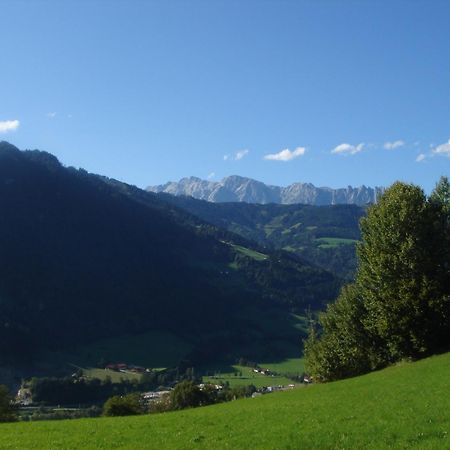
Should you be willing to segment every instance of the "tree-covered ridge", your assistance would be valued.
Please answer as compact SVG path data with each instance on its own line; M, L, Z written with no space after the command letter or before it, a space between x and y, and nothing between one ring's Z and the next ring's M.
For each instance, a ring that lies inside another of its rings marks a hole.
M283 315L287 324L290 311L321 308L335 294L337 283L332 275L295 257L264 250L265 260L257 260L248 255L261 250L256 244L206 223L162 201L152 194L79 170L64 167L49 153L34 151L23 152L3 142L0 146L0 285L0 363L22 361L25 365L38 356L40 350L65 348L101 338L144 332L152 329L167 330L179 335L195 336L198 356L229 351L230 346L267 335L258 322L271 316L273 308ZM247 256L236 248L249 248Z
M429 199L419 187L397 182L383 195L378 204L369 208L368 215L361 222L362 240L358 247L359 265L355 283L344 288L336 302L330 305L320 317L321 335L313 328L306 344L307 368L317 380L327 381L360 374L406 358L418 358L449 349L450 321L450 186L446 177L442 177Z
M283 249L298 255L312 264L323 268L346 280L352 280L356 269L356 241L360 239L359 220L365 213L365 208L354 205L316 206L300 204L295 205L234 203L214 203L188 197L159 194L161 198L172 204L184 209L210 223L256 242L265 247Z

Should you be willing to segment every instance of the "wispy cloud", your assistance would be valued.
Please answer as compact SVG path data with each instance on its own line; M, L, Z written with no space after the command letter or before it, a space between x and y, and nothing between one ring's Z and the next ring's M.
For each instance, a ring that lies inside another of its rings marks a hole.
M438 155L443 155L449 157L450 157L450 138L448 141L444 143L439 145L432 149L432 153Z
M416 162L421 162L425 160L426 159L426 155L423 153L419 154L416 158Z
M353 155L360 152L364 149L365 144L361 143L356 145L352 145L347 143L342 143L334 148L331 152L333 154Z
M5 121L0 121L0 133L6 133L10 131L14 131L17 130L20 124L19 120L7 120Z
M237 151L234 158L236 160L240 160L244 158L249 152L248 148L243 150Z
M240 150L231 155L229 154L224 155L223 158L224 161L231 160L239 161L249 154L249 150L247 149L242 149L244 150Z
M208 174L207 179L209 180L214 178L215 176L215 172L212 172Z
M292 151L288 149L285 149L273 154L268 154L264 156L264 159L267 160L282 161L286 162L296 158L304 155L307 148L303 147L299 147Z
M55 112L49 112L45 115L49 118L52 119L56 117L57 113Z
M395 141L389 142L389 141L384 143L383 147L388 150L394 150L401 147L405 145L405 142L402 140L397 140Z

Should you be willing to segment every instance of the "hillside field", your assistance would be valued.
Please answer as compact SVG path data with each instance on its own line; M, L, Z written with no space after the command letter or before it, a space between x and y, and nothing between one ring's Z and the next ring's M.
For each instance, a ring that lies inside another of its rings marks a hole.
M450 353L413 363L403 363L379 372L347 380L272 394L253 399L245 399L223 404L171 413L135 417L88 419L63 421L4 424L0 426L0 449L130 449L153 448L188 449L238 448L297 449L320 448L414 448L427 449L450 448Z
M278 373L274 376L267 376L260 373L255 373L253 368L244 366L236 365L229 366L225 365L209 366L206 371L209 375L203 377L203 382L215 384L221 384L227 381L231 387L253 384L257 388L262 387L283 385L286 386L293 383L299 383L287 377L290 376L299 376L303 374L304 370L304 362L303 358L289 358L279 362L258 362L260 367Z
M212 376L203 376L203 382L214 384L222 384L227 381L231 387L246 385L253 385L258 388L260 387L275 386L281 385L286 386L295 382L283 376L266 376L259 373L254 373L252 368L236 365L232 366L233 371L216 373Z

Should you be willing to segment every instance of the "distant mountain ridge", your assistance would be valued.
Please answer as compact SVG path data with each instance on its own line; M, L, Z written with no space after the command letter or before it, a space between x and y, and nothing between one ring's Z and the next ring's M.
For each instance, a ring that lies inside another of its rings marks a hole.
M365 205L369 203L375 203L384 190L381 186L373 188L364 186L334 189L326 187L317 187L310 183L294 183L286 187L274 186L249 178L233 175L224 178L217 182L205 180L195 177L182 178L179 182L169 182L162 185L146 187L148 191L159 193L162 192L180 196L181 195L189 196L199 199L217 203L224 202L241 202L265 204L269 203L288 204L330 205L347 204Z

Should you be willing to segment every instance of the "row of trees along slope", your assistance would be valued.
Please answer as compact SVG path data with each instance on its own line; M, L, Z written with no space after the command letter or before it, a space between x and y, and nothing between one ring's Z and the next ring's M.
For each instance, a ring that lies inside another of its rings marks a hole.
M313 326L306 344L307 370L319 381L329 381L365 373L405 358L418 358L450 349L450 186L447 177L442 177L429 198L419 187L398 182L388 189L377 204L369 208L367 217L361 220L362 240L358 247L359 264L355 282L343 288L339 297L319 318L319 331Z

